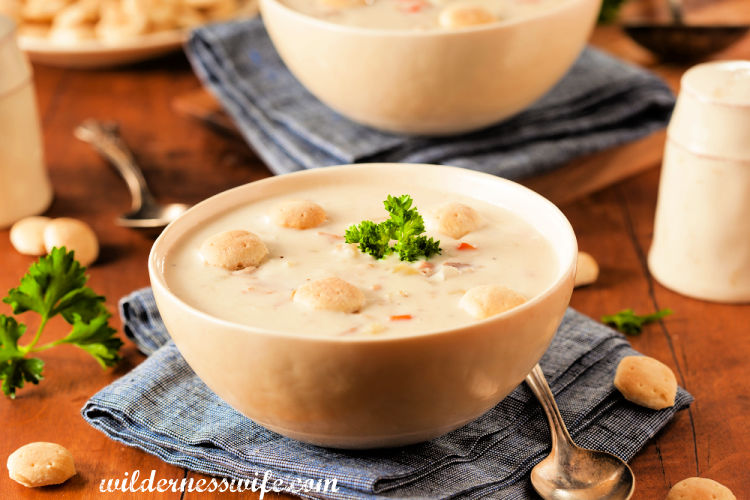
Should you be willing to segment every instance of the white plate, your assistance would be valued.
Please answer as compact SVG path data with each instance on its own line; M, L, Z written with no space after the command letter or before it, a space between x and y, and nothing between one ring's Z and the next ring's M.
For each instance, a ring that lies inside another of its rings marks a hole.
M145 35L124 43L114 45L95 40L66 45L52 42L48 39L28 36L18 36L19 47L25 52L33 62L51 66L71 68L98 68L109 67L138 62L157 57L174 51L180 48L187 36L187 32L180 30L172 30Z

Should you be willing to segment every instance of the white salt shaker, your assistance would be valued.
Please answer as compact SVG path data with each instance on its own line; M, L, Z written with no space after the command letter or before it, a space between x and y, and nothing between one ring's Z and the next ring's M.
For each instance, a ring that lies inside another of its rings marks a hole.
M668 130L659 190L653 241L648 260L650 271L661 284L679 293L696 298L724 302L750 302L750 61L727 61L702 64L690 69L682 78L681 91Z
M0 228L5 227L26 216L41 213L48 207L52 199L52 188L45 168L42 139L30 67L25 57L18 48L15 39L15 25L9 18L0 16Z

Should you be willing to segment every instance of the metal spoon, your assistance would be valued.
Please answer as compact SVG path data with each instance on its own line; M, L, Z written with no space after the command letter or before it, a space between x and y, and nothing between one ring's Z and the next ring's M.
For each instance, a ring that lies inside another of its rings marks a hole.
M113 123L107 123L89 119L77 127L74 132L75 136L82 141L90 143L100 154L110 161L126 182L132 197L131 210L116 219L117 224L125 227L146 229L163 227L183 213L189 206L181 203L159 204L149 190L141 170L137 165L132 154L120 136L118 126Z
M537 364L526 378L526 382L541 404L549 421L552 445L550 454L531 470L531 482L538 494L546 500L628 500L635 490L635 479L631 469L624 461L609 453L581 448L574 443L568 432L540 366Z
M663 61L680 62L698 61L726 48L744 36L750 28L748 25L685 25L684 21L682 0L668 0L669 8L672 18L672 24L636 23L628 23L623 26L624 30L635 42L654 53Z

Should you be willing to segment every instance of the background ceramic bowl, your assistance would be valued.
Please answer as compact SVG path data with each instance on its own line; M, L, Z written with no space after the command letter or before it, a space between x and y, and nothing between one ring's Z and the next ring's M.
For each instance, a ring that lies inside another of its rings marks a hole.
M556 7L535 17L458 30L408 31L369 29L339 25L314 18L293 10L276 0L261 0L260 5L265 24L278 52L290 70L311 93L335 110L354 121L387 131L424 135L446 135L478 129L506 118L529 106L553 86L572 65L586 42L599 12L601 0L564 0Z
M217 394L237 410L267 428L294 439L325 446L345 448L367 448L404 445L434 438L477 418L498 403L520 383L547 348L564 313L572 291L577 251L576 238L566 218L550 201L516 183L485 174L452 167L399 164L371 164L310 170L255 182L221 193L193 207L166 228L154 244L149 260L150 278L160 313L179 350L198 376ZM316 337L293 333L275 333L224 321L192 308L171 291L163 274L172 250L191 229L233 208L298 190L313 183L354 182L368 184L393 179L397 191L412 178L418 178L425 187L473 197L511 210L524 218L552 243L559 266L557 277L544 292L510 312L459 328L405 337Z

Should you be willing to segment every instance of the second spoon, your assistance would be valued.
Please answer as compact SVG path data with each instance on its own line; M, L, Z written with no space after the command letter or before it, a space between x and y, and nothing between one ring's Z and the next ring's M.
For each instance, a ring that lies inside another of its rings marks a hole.
M157 202L147 186L145 179L132 154L123 142L116 124L100 122L90 119L78 126L74 133L78 139L89 143L113 165L127 183L132 199L131 210L116 219L117 224L125 227L146 229L159 228L163 227L187 210L189 206L181 203L161 204Z
M552 445L550 454L531 470L531 483L540 496L546 500L627 500L632 496L635 486L635 479L631 469L623 460L609 453L581 448L575 444L567 430L551 391L538 363L526 378L526 382L542 406L549 421Z

